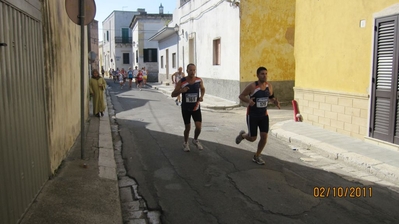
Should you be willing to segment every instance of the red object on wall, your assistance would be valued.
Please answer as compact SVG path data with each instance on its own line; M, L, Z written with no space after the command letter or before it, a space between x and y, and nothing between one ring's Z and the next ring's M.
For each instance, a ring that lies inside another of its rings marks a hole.
M294 119L296 122L300 121L300 118L296 116L299 112L298 109L297 102L294 100L292 100L292 104L294 113Z

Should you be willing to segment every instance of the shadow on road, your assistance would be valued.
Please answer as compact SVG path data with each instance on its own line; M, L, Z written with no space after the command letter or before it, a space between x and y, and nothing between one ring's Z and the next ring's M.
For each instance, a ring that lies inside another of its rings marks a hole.
M153 91L146 89L147 93L131 91L121 90L114 86L110 91L114 108L117 113L116 120L119 125L119 133L123 143L122 152L127 173L138 182L140 195L146 200L149 209L162 211L162 223L341 223L399 223L399 196L397 187L391 188L378 184L313 168L302 164L283 160L272 156L264 155L265 165L261 166L251 162L253 152L244 149L244 145L223 144L235 136L224 136L222 132L214 132L213 135L221 135L211 141L206 140L206 134L201 134L200 139L205 149L200 152L190 142L191 152L182 152L182 130L175 124L175 120L170 121L171 116L181 115L173 104L152 105L150 101L161 101L166 99L154 100ZM226 120L232 115L224 114ZM284 120L284 115L276 118ZM192 137L194 130L192 129L189 136ZM282 111L275 111L278 116ZM208 126L211 133L212 124ZM292 113L288 109L285 113ZM279 144L277 139L274 144ZM286 146L287 150L293 150Z

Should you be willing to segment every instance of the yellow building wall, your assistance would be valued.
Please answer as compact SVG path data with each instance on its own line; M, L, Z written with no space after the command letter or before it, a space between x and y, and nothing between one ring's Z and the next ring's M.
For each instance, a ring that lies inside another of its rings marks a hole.
M52 173L56 170L66 156L69 150L73 145L80 132L80 58L80 27L72 22L67 15L65 8L65 0L43 0L43 15L44 59L46 82L46 92L48 125L50 165ZM88 101L85 97L85 114L88 115ZM88 83L88 74L86 70L85 79L85 83ZM85 59L89 58L85 49ZM87 60L84 68L88 68ZM87 46L87 37L86 42L85 46ZM85 95L87 97L87 89Z
M263 66L268 69L268 80L274 84L275 92L278 93L280 99L283 98L289 100L293 99L293 92L292 88L294 84L295 72L294 47L295 19L295 0L242 0L240 6L240 18L241 22L240 35L240 74L241 90L250 82L257 80L256 71L258 67Z
M326 0L320 1L296 0L295 58L296 64L294 92L303 120L317 126L361 139L368 135L368 130L370 110L370 94L374 32L374 14L398 3L398 0L381 0L377 1L361 0ZM365 23L363 28L360 24L363 19Z
M296 75L295 80L295 87L320 89L338 91L349 93L368 94L371 77L371 66L373 43L373 13L377 12L385 8L399 2L396 0L380 0L376 1L362 0L327 0L319 1L297 0L295 42ZM365 20L366 24L364 28L360 27L360 20Z

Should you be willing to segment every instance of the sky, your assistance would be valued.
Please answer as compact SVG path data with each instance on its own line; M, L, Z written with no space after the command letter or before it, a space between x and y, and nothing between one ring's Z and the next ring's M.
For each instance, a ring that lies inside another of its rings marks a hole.
M159 7L161 3L164 8L164 13L166 14L170 13L172 15L176 7L176 0L95 0L96 8L96 14L94 19L98 21L99 35L99 41L102 41L102 23L114 10L127 11L137 11L138 8L144 8L147 13L159 13Z

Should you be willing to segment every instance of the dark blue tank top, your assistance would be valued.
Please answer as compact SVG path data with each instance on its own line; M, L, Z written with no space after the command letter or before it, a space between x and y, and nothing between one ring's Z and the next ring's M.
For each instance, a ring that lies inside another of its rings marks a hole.
M248 105L247 111L247 115L253 116L260 117L267 115L267 107L270 94L268 83L266 83L266 87L265 90L261 90L261 88L258 81L256 81L255 84L256 86L254 91L250 96L250 97L255 103L255 105L251 106Z
M200 88L200 84L202 81L202 79L197 77L196 76L194 84L189 84L186 77L181 78L181 88L188 87L190 87L188 91L184 93L182 93L182 105L181 105L183 110L194 111L200 109L199 92Z

